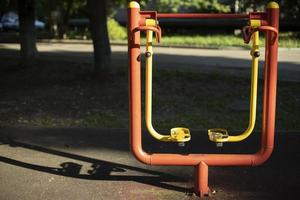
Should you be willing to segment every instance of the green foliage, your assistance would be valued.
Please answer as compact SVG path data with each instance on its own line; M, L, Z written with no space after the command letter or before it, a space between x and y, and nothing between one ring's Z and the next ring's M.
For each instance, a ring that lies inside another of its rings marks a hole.
M126 8L127 6L127 1L125 0L106 0L107 2L106 1L107 5L108 13L107 13L109 17L113 17L116 13L119 7L120 8Z
M231 47L229 46L237 47L250 48L250 45L244 43L242 37L243 36L237 35L239 36L233 35L193 35L189 36L177 35L173 35L171 36L163 36L162 40L162 44L165 45L170 46L175 45L182 46L192 46L209 48L222 47ZM299 32L287 32L283 33L280 33L279 38L279 45L280 47L291 48L299 48L300 46L300 40L299 35L298 37ZM263 35L261 35L260 40L260 46L264 46L264 40L265 40Z
M300 18L300 2L299 0L297 1L284 1L280 4L281 8L282 17L286 19L290 19L299 20Z
M295 20L299 19L300 17L299 13L300 11L300 1L286 0L273 0L278 3L280 7L281 17L282 19ZM265 10L267 3L271 0L239 0L239 11L242 12L247 12L250 8L250 10L263 11Z
M226 5L219 3L218 0L188 0L184 1L180 0L157 0L157 10L160 12L211 12L215 13L222 12L228 12L230 11L230 7Z
M7 11L7 9L9 5L9 1L7 0L0 0L0 16L3 12Z
M118 24L118 22L111 18L109 18L107 23L109 36L110 40L123 40L127 38L127 35L126 28L123 27Z
M82 12L86 4L86 1L84 0L56 0L52 1L48 0L41 0L36 2L39 4L36 4L41 6L41 8L39 9L48 11L56 10L60 10L60 11L69 15L76 16L80 15L80 12Z
M126 40L127 38L127 32L125 27L120 26L118 22L112 18L108 18L107 22L108 32L108 33L110 40ZM83 30L81 29L68 30L67 33L67 38L70 39L91 39L91 35L89 29L87 28Z

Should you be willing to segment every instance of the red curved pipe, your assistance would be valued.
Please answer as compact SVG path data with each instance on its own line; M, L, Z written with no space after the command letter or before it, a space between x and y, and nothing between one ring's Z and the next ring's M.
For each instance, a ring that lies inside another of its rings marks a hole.
M267 30L266 39L266 57L264 79L263 117L261 150L254 154L190 154L186 155L176 154L164 154L162 153L150 154L144 151L142 147L141 128L141 85L140 62L139 56L140 54L140 31L132 31L139 26L140 17L139 12L139 8L130 8L128 13L129 19L128 31L130 35L132 32L134 40L129 40L129 64L130 68L129 72L130 110L130 139L132 152L138 160L144 163L154 165L198 165L202 162L207 164L209 166L254 166L259 165L266 161L270 156L273 150L274 141L275 119L276 97L277 69L277 59L278 37L276 37L274 43L273 41L271 32ZM268 24L278 30L279 9L267 9L267 18Z
M132 36L134 32L141 31L148 31L146 30L152 31L156 33L156 38L158 43L160 43L161 35L161 28L158 26L153 27L151 26L138 26L140 27L136 27L134 30L133 28L133 33L131 33ZM134 42L134 37L132 39Z
M271 26L262 26L253 28L249 26L245 26L242 30L242 34L243 36L244 42L248 44L250 42L252 34L257 31L269 31L275 34L272 39L272 43L274 43L274 42L278 36L278 30L275 28Z
M134 155L140 162L151 165L174 165L189 166L193 166L197 165L201 162L205 163L209 166L256 166L261 164L265 162L271 155L273 150L273 146L260 149L256 154L189 154L185 155L177 154L164 154L160 153L154 154L150 154L144 151L140 145L132 148L132 152Z

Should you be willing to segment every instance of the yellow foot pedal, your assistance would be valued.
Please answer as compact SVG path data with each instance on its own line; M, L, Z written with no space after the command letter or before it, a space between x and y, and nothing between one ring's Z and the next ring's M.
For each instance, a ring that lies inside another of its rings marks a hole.
M215 142L224 142L228 141L229 137L227 130L225 129L215 128L217 129L209 129L208 132L209 140Z
M187 128L177 127L170 129L171 135L172 140L173 140L177 142L186 142L190 140L191 138L190 130Z

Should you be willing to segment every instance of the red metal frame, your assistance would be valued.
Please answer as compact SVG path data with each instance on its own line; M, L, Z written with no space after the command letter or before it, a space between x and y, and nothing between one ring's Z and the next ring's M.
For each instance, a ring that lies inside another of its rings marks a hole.
M238 19L244 19L249 18L249 15L247 14L234 14L228 13L230 14L224 13L217 13L213 14L209 13L158 13L157 16L157 18L181 18L200 19Z
M251 15L255 19L259 19L267 22L263 23L278 30L279 20L279 8L267 8L266 13L234 14L162 14L154 12L141 12L139 7L128 8L128 33L129 69L129 98L130 106L129 110L130 116L130 120L129 124L130 130L130 144L132 152L137 159L145 164L154 165L170 165L195 166L195 193L201 196L209 195L208 178L208 166L256 166L265 162L270 156L273 150L274 144L275 117L276 101L277 65L278 36L273 42L273 32L267 31L266 35L265 61L264 72L263 115L262 124L261 147L256 154L203 154L205 153L181 155L183 154L157 153L152 154L145 152L142 147L141 108L141 78L140 47L140 31L136 31L137 28L145 24L144 20L152 16L159 18L220 18L224 19L235 18L246 18L251 19Z

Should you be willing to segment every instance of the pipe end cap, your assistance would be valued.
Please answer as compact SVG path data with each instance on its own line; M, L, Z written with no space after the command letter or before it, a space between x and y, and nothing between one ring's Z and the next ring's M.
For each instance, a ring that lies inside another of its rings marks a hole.
M140 8L140 7L139 3L135 1L132 1L128 4L128 8Z
M276 9L280 8L279 7L279 4L277 2L273 1L272 1L267 4L267 8Z

